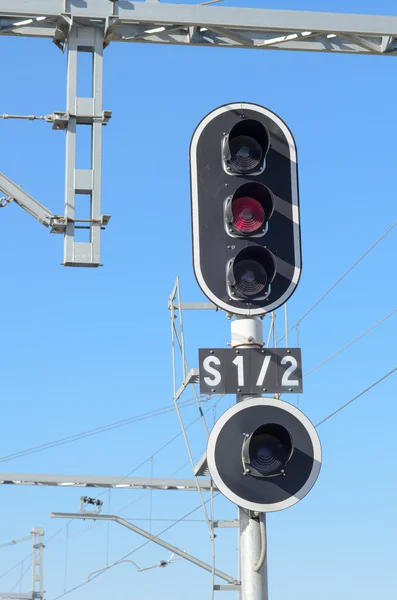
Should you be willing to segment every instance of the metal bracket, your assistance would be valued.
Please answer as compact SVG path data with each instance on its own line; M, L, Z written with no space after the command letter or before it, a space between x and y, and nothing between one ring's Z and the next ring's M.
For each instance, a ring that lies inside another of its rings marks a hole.
M57 20L54 34L53 39L54 44L64 53L67 46L68 41L69 37L73 24L73 16L69 13L64 13L59 16Z
M65 233L68 223L71 223L75 224L75 229L89 229L90 227L91 224L96 224L101 226L101 229L105 229L109 222L111 217L112 216L108 214L103 214L100 219L77 219L69 218L61 216L55 216L51 218L51 228L50 233L59 234ZM82 226L76 225L76 223L86 223L90 225Z
M101 115L91 115L79 114L81 113L75 115L60 111L54 111L53 115L48 115L46 119L47 120L53 123L52 129L57 130L66 130L68 127L69 121L71 118L76 119L76 124L89 124L95 121L102 121L104 127L108 122L112 116L112 110L104 110Z
M215 590L213 591L234 591L232 592L239 591L241 588L241 584L234 585L230 584L231 585L214 585L213 589Z
M175 403L180 397L183 393L187 386L191 384L198 384L199 382L199 369L195 368L196 369L190 369L185 379L180 387L177 391L175 395L174 399Z
M105 31L104 35L103 48L105 48L109 45L113 38L115 32L119 23L119 21L118 17L107 17L105 21ZM110 0L113 1L115 0Z
M97 514L101 513L103 502L103 501L97 499L86 496L82 496L80 500L80 513L83 514L89 513L90 514ZM86 506L97 506L96 510L87 509Z
M199 461L195 467L194 472L195 477L199 476L206 476L206 477L210 476L209 470L208 467L206 454L204 454Z
M239 522L238 518L233 520L228 520L230 521L224 520L218 520L213 522L213 527L216 528L238 528L239 526Z

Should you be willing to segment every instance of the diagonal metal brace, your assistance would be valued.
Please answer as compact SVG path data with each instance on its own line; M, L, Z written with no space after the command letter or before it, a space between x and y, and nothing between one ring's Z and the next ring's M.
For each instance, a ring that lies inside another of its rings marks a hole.
M4 193L17 204L39 221L41 223L47 227L49 227L52 223L53 216L51 211L26 192L18 185L1 173L0 174L0 190Z
M165 548L209 572L213 572L212 566L189 554L156 536L155 536L131 523L130 522L115 515L92 514L86 513L82 514L78 513L61 513L55 512L50 515L55 518L78 519L106 520L116 522L151 541ZM216 569L215 569L213 574L233 585L238 585L239 583L236 579Z

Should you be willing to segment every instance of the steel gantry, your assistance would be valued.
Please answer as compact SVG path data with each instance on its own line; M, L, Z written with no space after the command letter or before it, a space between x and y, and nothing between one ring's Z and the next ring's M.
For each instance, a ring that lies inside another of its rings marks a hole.
M103 77L103 49L113 41L172 44L190 46L326 52L389 56L397 56L397 17L225 7L209 3L193 5L172 4L151 0L138 2L110 0L0 0L0 36L19 36L49 38L67 55L67 93L66 110L42 117L26 116L49 121L55 130L64 130L66 135L66 149L64 215L56 215L0 173L0 189L5 195L0 201L0 208L13 201L26 210L53 233L64 234L64 266L100 267L100 248L101 230L107 226L110 216L101 212L102 144L102 126L108 123L112 111L102 109ZM91 154L90 168L82 169L76 168L76 134L80 127L91 127ZM90 97L78 97L77 80L81 52L92 54L92 91ZM87 214L82 218L76 218L76 203L81 204L83 195L86 199ZM87 241L76 241L75 234L81 229L89 230ZM22 115L0 115L5 118Z
M45 593L43 579L43 550L45 546L43 542L44 532L43 528L33 528L30 535L15 541L11 543L16 543L32 539L32 591L27 593L9 592L0 592L0 599L21 600L44 600L44 595ZM21 581L24 573L22 569ZM24 561L22 561L22 568L23 570Z
M34 36L50 38L63 50L67 44L73 27L92 26L103 31L105 46L114 41L160 43L205 46L216 46L332 52L391 55L397 53L397 16L384 16L243 8L232 8L199 4L195 5L170 4L151 0L140 2L109 0L30 0L0 0L0 34L7 35Z

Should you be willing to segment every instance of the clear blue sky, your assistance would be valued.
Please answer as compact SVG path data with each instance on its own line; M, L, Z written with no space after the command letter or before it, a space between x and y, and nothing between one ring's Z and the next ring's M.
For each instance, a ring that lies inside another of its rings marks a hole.
M178 274L184 301L204 300L192 273L188 149L193 129L206 113L224 103L243 100L261 104L278 113L289 125L298 144L303 251L303 277L289 305L290 323L295 323L396 219L396 58L119 44L113 43L105 51L104 108L113 110L111 122L104 130L103 175L103 212L113 216L103 237L101 270L62 268L62 237L52 235L14 204L0 211L1 294L0 299L0 394L2 410L1 456L172 404L170 327L166 301ZM343 600L391 598L397 586L395 540L397 532L395 463L396 374L318 428L324 452L323 470L311 493L294 507L268 517L270 599ZM305 373L344 346L396 307L396 227L301 324L300 337ZM175 413L170 413L49 450L0 464L1 471L127 475L180 431ZM315 424L396 366L395 338L397 314L307 378L299 404ZM0 113L45 114L65 108L66 57L49 41L0 38L2 81ZM0 121L0 170L57 213L63 210L64 170L64 135L43 122ZM49 600L87 579L88 573L114 561L144 542L141 538L114 525L85 523L72 522L66 547L66 528L45 548L45 586ZM118 566L65 598L84 600L117 597L178 600L210 598L210 576L182 560L168 567L138 574L129 563ZM78 511L82 490L3 486L0 490L0 545L28 534L31 527L44 527L47 539L66 523L50 519L50 511ZM143 492L104 492L105 509L130 518L177 519L199 504L197 493L154 492L139 499ZM397 14L393 0L225 1L223 5L386 14ZM223 314L196 313L185 316L189 364L196 367L198 347L225 346L229 339L229 323ZM211 558L206 523L188 523L172 528L164 537L209 562ZM188 461L181 437L136 471L134 475L168 476ZM218 530L217 568L236 574L236 531ZM0 548L0 576L30 553L29 541L14 547ZM130 557L143 568L169 556L152 543ZM188 431L195 455L206 447L203 429L196 425ZM222 498L215 500L215 518L234 518L235 507ZM20 565L0 580L0 592L9 591L20 578ZM235 401L229 395L208 413L210 423ZM170 523L138 521L155 534ZM196 417L196 409L186 408L183 413L186 424ZM23 579L22 591L30 590L30 570ZM136 499L135 503L120 513L119 508ZM187 466L177 476L191 476ZM201 510L190 518L204 519Z

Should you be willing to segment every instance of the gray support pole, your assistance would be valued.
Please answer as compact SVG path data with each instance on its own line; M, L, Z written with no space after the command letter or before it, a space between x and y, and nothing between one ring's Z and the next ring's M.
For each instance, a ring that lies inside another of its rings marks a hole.
M70 266L98 267L100 262L101 208L101 175L103 115L102 104L102 93L103 83L102 70L104 29L100 27L79 27L72 25L67 47L68 64L67 69L67 99L66 108L68 119L66 134L65 214L66 224L64 243L64 264ZM92 87L89 97L78 97L79 65L79 58L83 52L91 54L92 58L91 72L87 75L92 78ZM76 149L79 138L78 132L80 127L90 127L90 164L83 169L76 166ZM83 222L76 221L76 202L81 201L82 194L88 201L85 206L86 212ZM74 241L77 228L89 229L89 241Z
M254 515L244 509L239 508L239 566L241 586L240 592L240 600L268 600L267 558L266 535L266 514ZM263 328L261 320L251 317L238 317L232 323L232 347L239 347L244 348L263 345ZM239 402L250 397L242 394L237 394L235 402Z
M33 550L32 557L32 599L43 600L45 591L44 592L43 571L43 550L44 546L43 542L44 530L40 528L32 529Z
M261 520L266 529L266 516L263 512L258 519L254 519L243 509L239 509L240 528L239 532L240 554L241 600L268 600L267 558L265 554L263 562L257 572L253 567L257 564L261 557L261 553L266 552L266 547L262 547L266 542L262 537L260 529Z

